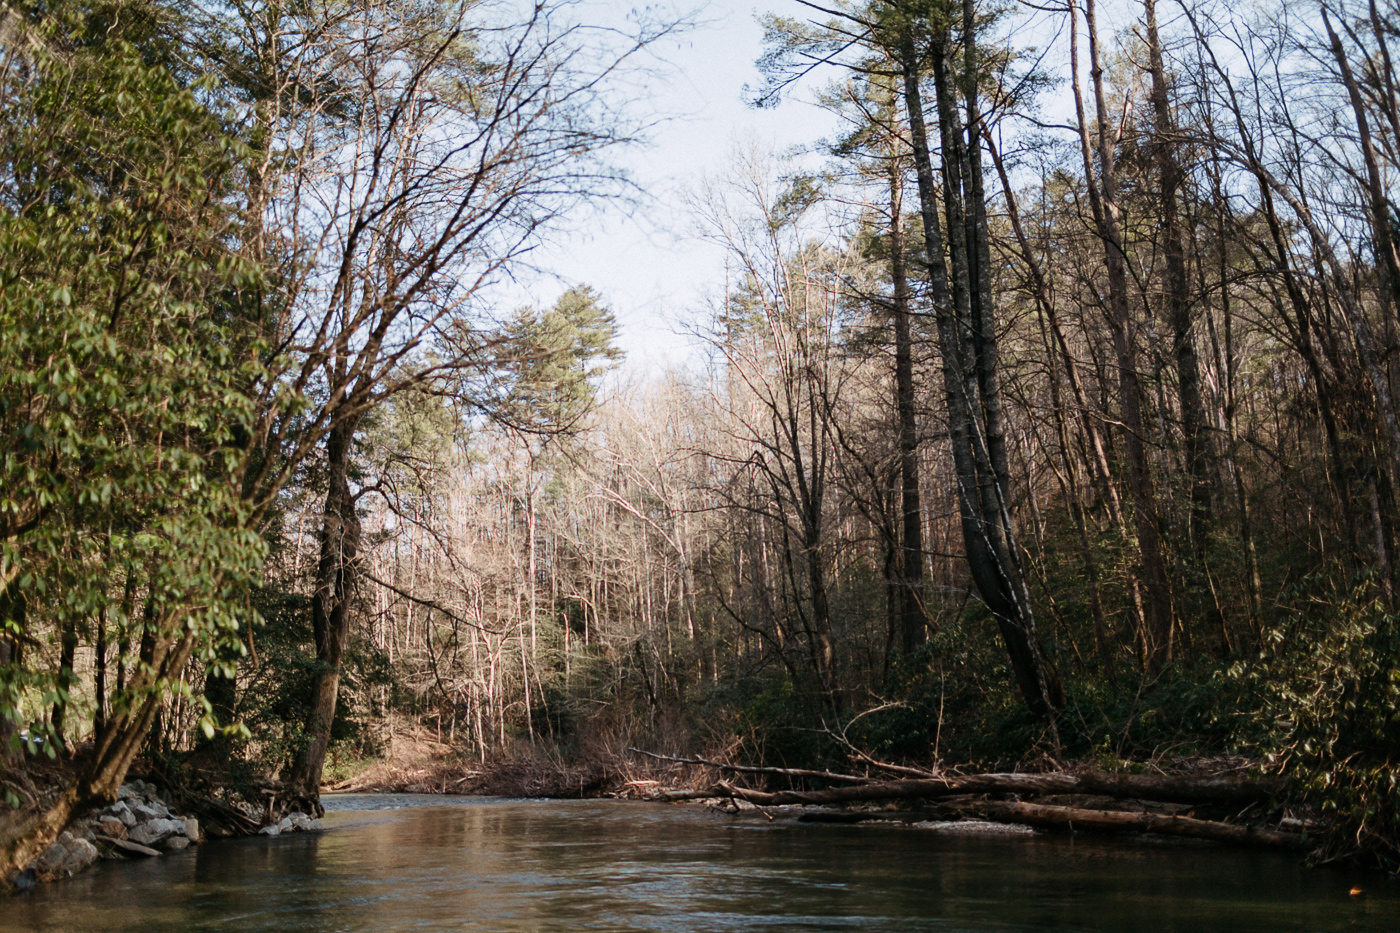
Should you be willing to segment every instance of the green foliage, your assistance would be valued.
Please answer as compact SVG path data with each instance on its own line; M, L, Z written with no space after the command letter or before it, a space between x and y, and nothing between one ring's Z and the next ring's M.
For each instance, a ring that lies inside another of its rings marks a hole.
M81 5L71 5L25 32L6 76L7 128L0 141L0 397L0 581L6 588L3 634L16 646L34 648L59 631L88 632L100 618L136 669L135 647L145 641L152 650L193 640L197 654L213 660L221 645L237 651L239 630L251 616L241 594L260 569L265 549L239 493L246 452L239 444L257 415L250 388L262 374L255 349L237 315L242 293L257 286L258 274L234 253L238 217L224 205L237 180L241 148L202 101L200 88L182 87L170 71L125 37L120 22L100 31ZM68 671L32 667L17 656L0 668L3 715L16 725L31 725L45 707L69 705ZM129 692L115 699L118 710L143 698ZM173 685L157 682L143 690L166 691Z
M310 611L309 598L269 584L254 590L254 601L262 622L254 631L255 651L239 667L237 702L233 710L235 720L248 727L247 741L234 750L271 771L288 764L307 740L305 728L311 710L315 677L322 670L306 621ZM387 712L377 698L383 692L392 702L399 688L386 654L362 638L354 636L348 644L341 666L340 692L331 731L332 741L340 745L340 752L351 750L360 755L373 752L368 723Z
M1301 796L1334 821L1325 849L1333 857L1365 852L1393 868L1400 867L1400 702L1400 615L1386 609L1371 580L1362 580L1349 591L1332 592L1330 600L1318 597L1329 588L1328 581L1317 576L1304 581L1307 602L1267 631L1265 651L1256 663L1239 663L1230 674L1259 699L1255 719L1265 731L1253 744L1282 767Z
M611 311L601 303L601 296L586 284L568 290L545 312L523 307L505 329L506 350L498 374L496 412L505 421L536 432L573 429L595 403L598 380L621 359L621 351L615 347L618 327Z

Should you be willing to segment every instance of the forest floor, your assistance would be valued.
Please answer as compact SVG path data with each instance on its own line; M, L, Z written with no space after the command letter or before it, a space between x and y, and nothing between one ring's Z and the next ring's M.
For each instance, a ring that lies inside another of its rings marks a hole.
M327 779L322 792L337 793L402 793L574 798L590 796L642 796L642 788L662 786L655 769L616 752L594 753L581 762L570 763L559 752L544 744L520 745L509 754L484 759L467 754L438 738L433 731L420 727L399 728L389 734L382 754L373 758L337 762L334 770L335 780Z

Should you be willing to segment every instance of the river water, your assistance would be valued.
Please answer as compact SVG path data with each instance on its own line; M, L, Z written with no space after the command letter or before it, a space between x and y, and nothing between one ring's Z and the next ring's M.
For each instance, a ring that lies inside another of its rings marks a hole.
M1353 930L1400 932L1400 885L1382 876L1301 867L1289 857L1191 844L1080 836L950 837L898 825L834 826L720 814L697 807L611 801L543 801L367 795L327 798L326 833L215 842L144 862L107 862L71 880L50 884L25 897L0 900L0 930L95 931L685 931L1138 931L1234 933Z

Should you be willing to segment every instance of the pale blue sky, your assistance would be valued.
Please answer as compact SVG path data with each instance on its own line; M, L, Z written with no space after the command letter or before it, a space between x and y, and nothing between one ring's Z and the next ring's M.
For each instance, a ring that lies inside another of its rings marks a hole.
M623 162L645 195L630 215L619 206L609 209L594 236L564 236L534 257L535 263L559 278L531 281L527 286L533 304L548 305L567 286L582 282L599 289L622 325L621 343L628 356L627 370L639 376L654 372L664 364L682 362L691 354L688 338L676 333L676 322L703 315L705 292L723 287L724 258L719 249L694 239L693 224L683 208L683 193L705 176L722 176L738 143L751 142L779 151L815 141L832 130L831 118L799 95L775 110L755 111L743 103L743 86L760 80L754 64L762 49L762 31L755 14L769 11L800 18L806 9L791 0L711 0L700 13L705 23L656 47L660 75L648 85L651 109L669 117L651 133L652 145L633 151ZM620 15L626 8L609 3L605 16Z

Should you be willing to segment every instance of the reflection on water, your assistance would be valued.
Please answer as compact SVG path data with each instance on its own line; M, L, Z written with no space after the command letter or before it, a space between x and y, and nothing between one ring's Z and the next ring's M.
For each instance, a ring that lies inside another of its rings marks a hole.
M690 807L606 801L552 802L366 795L328 799L327 833L219 842L141 863L104 863L89 873L0 904L0 930L91 931L212 930L386 931L431 930L532 931L1017 931L1021 930L1222 931L1400 931L1400 887L1385 878L1302 868L1286 857L1191 845L1139 843L1064 836L1005 838L940 837L900 826L830 826L730 817ZM1368 891L1362 898L1347 895L1358 879Z

